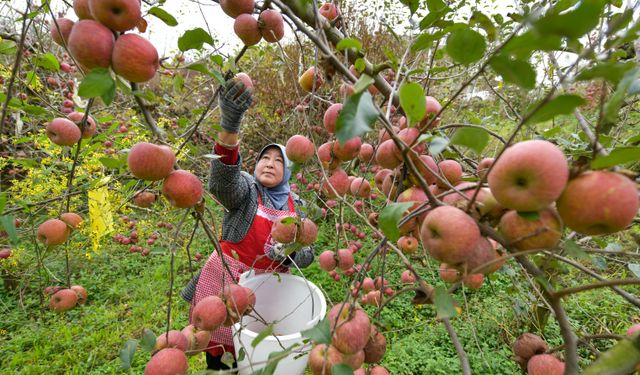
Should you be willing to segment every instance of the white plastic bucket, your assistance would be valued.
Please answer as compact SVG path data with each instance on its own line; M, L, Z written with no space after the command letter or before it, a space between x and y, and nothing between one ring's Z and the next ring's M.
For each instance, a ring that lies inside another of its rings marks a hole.
M301 277L289 274L280 274L266 273L257 275L247 272L240 277L239 284L254 290L256 297L256 303L253 311L250 315L262 317L267 323L275 323L273 329L273 335L265 337L255 348L251 346L252 341L268 326L251 316L244 316L240 322L233 325L232 330L236 355L237 359L242 347L245 352L244 359L238 362L238 370L240 375L249 374L266 366L269 354L273 352L280 352L296 343L301 344L287 356L279 361L274 375L300 375L304 374L308 358L308 354L301 355L299 351L303 339L301 332L314 326L325 317L326 309L326 301L323 294L317 286Z

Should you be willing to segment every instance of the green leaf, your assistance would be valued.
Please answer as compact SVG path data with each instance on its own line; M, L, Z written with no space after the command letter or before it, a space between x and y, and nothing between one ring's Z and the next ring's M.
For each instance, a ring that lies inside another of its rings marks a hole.
M301 332L302 336L308 338L314 342L318 344L324 343L325 344L331 344L331 334L330 323L327 316L325 318L313 327L307 330Z
M564 115L573 113L574 109L586 102L581 96L570 94L560 95L543 104L533 115L526 120L526 123L533 124L549 120L558 115ZM536 104L529 107L528 113L531 113Z
M43 115L49 113L49 111L44 108L40 106L34 105L25 105L24 107L23 105L23 109L26 113L37 116Z
M486 49L486 42L484 37L479 33L469 28L463 28L452 32L447 39L447 43L446 48L447 52L456 63L467 65L475 62L481 59Z
M420 1L418 0L400 0L400 2L408 7L409 7L410 13L413 15L417 10L419 6Z
M132 94L136 96L144 99L150 102L154 102L157 101L158 97L154 94L154 92L150 90L146 90L142 91L137 90L132 92Z
M445 5L443 8L439 8L436 10L429 9L429 13L421 20L419 25L421 31L433 26L437 22L443 18L446 14L453 10Z
M107 68L95 68L88 73L79 85L78 95L84 98L102 97L106 105L109 105L115 94L115 82Z
M555 35L564 36L573 39L577 39L590 31L598 25L606 0L582 0L577 8L571 11L559 14L559 10L553 8L544 16L535 22L534 26L537 31L544 36L549 35Z
M418 36L414 42L411 47L411 52L416 52L427 49L431 47L434 41L440 39L444 35L444 31L439 31L434 33L425 32Z
M15 42L10 40L0 40L0 54L11 55L16 53L17 51L17 47Z
M366 74L362 74L356 82L353 87L353 92L354 94L358 94L366 90L370 85L374 83L374 78Z
M152 352L155 346L157 337L156 336L153 331L147 328L146 327L143 331L143 335L141 341L141 346L143 350L150 352Z
M631 338L625 338L619 341L607 351L599 355L597 359L586 368L582 375L613 375L634 373L634 370L640 361L640 335L637 334Z
M361 135L371 130L371 125L376 121L378 114L371 95L367 90L363 92L349 96L343 106L336 123L336 135L339 141L343 144L350 139Z
M333 375L353 375L354 373L353 369L349 366L345 364L341 363L340 364L336 364L332 366L331 373Z
M424 117L426 110L426 101L424 92L420 84L409 82L403 84L400 88L399 93L401 106L406 114L410 124L416 124Z
M434 137L430 142L428 148L429 148L429 152L432 156L436 156L440 154L443 150L445 150L449 143L449 139L442 137Z
M620 109L625 98L629 95L633 95L637 90L638 80L640 80L640 68L636 68L627 72L618 84L615 92L610 97L604 106L604 117L603 121L606 123L613 123L617 120L619 109Z
M221 361L222 363L226 365L230 368L234 365L233 364L235 361L233 354L230 352L226 351L222 354Z
M635 161L640 160L640 147L619 147L612 150L610 154L606 156L599 156L591 162L591 169L600 169L607 168Z
M452 144L464 146L476 152L479 156L489 142L489 134L486 130L479 128L458 128L454 134L451 139Z
M529 90L534 89L536 82L536 73L534 69L527 61L502 55L496 55L490 59L490 66L507 82L512 83L522 88Z
M539 220L540 216L539 217L539 212L535 211L530 211L526 212L522 211L517 211L518 216L519 216L529 221L535 221Z
M336 48L339 52L340 51L351 48L357 50L355 51L360 51L362 48L362 43L358 40L354 38L343 38L337 43Z
M138 341L134 339L129 339L124 345L120 352L119 356L121 361L122 369L126 370L127 369L131 368L132 361L136 350Z
M495 41L497 32L495 26L489 17L483 13L479 11L474 11L470 19L469 26L473 26L477 25L484 29L487 34L488 39L491 41Z
M8 196L6 192L0 192L0 212L3 212L7 202L8 198Z
M601 78L605 79L615 85L618 85L625 74L636 66L636 62L630 61L623 63L616 61L605 61L581 72L574 78L579 81L586 81Z
M567 254L568 255L573 258L582 260L591 261L591 257L583 250L581 246L574 241L569 239L563 242L563 247Z
M402 203L392 203L386 206L379 215L379 227L387 238L392 242L395 242L399 239L400 235L398 227L398 223L407 210L415 203L412 202L406 202Z
M273 331L273 323L272 323L268 325L251 341L251 346L255 348L258 344L266 338L266 337L271 335Z
M173 78L173 87L175 91L180 92L184 89L184 77L180 74L175 74Z
M453 318L457 316L457 312L455 307L454 300L448 292L446 288L440 285L435 288L435 298L434 302L436 307L437 313L437 318Z
M204 29L200 28L194 28L196 29L187 30L178 40L178 47L182 52L192 49L201 49L204 43L206 43L213 46L214 41L210 34L207 33Z
M60 70L60 64L56 57L51 53L46 53L36 57L33 61L38 66L48 70L56 72Z
M446 3L442 0L428 0L426 1L427 5L427 9L431 12L434 12L441 11L447 8L447 7Z
M158 7L153 7L148 10L149 14L153 15L163 21L167 25L172 27L178 25L178 23L176 19L170 14L164 10Z
M18 239L17 232L15 226L15 220L13 216L9 215L5 215L0 217L0 222L2 226L9 236L10 240L13 245L17 245Z
M514 37L506 44L502 51L505 54L509 54L521 58L528 58L533 50L546 51L560 50L562 47L562 39L558 36L543 36L534 31L528 31L524 33Z
M629 270L637 277L640 278L640 264L637 264L633 263L628 265Z
M30 71L26 73L25 81L26 81L27 86L33 90L40 84L40 81L37 74L33 71Z
M99 159L100 163L104 165L106 167L112 169L116 169L122 167L127 163L121 159L117 159L106 157L102 157L100 158Z

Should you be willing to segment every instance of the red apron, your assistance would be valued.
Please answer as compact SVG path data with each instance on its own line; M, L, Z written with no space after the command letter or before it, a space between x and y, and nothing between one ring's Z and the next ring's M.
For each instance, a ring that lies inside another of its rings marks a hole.
M192 308L201 300L206 297L220 294L224 284L237 283L241 274L251 269L257 274L268 272L288 273L288 268L270 259L266 255L275 242L271 236L271 229L274 221L281 217L296 216L294 203L290 194L288 200L288 210L277 210L263 206L260 192L258 192L258 209L252 224L245 237L239 242L220 241L224 259L233 275L233 280L216 251L211 254L201 272L196 288L190 311L190 322ZM232 332L231 327L221 327L212 333L207 352L215 356L221 355L225 351L229 351L234 355ZM235 252L238 259L233 256Z

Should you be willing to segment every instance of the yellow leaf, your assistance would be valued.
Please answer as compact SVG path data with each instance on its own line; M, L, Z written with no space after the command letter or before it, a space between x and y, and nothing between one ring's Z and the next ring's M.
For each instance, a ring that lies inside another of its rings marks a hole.
M108 197L108 190L106 186L104 186L88 191L88 201L91 232L91 237L94 251L97 251L99 246L99 242L102 237L113 231L113 218L110 203Z

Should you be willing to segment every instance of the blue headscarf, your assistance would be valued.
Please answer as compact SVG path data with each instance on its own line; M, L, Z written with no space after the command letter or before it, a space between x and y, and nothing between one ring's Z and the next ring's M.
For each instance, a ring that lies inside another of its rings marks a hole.
M290 190L289 180L291 176L291 163L286 155L285 146L276 143L272 143L265 146L260 152L256 160L256 166L261 157L266 150L271 147L277 147L281 152L284 162L284 168L283 179L277 186L270 188L264 186L256 179L255 167L253 175L259 187L269 198L276 209L283 209L287 203Z

